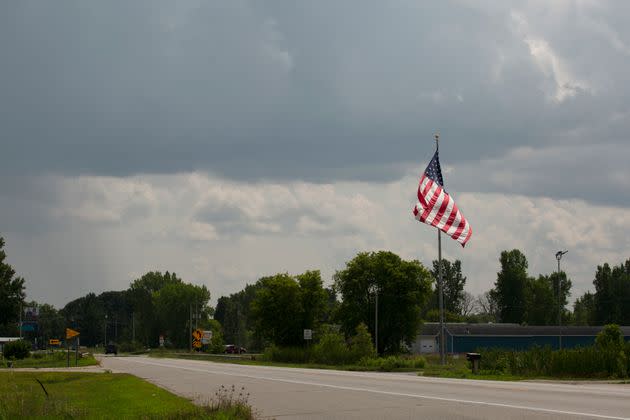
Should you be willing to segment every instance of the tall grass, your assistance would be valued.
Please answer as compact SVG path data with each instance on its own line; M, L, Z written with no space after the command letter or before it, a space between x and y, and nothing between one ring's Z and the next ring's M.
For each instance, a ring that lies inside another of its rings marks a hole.
M630 343L624 349L604 349L593 346L581 348L559 350L555 351L548 347L535 347L525 351L517 351L502 349L480 349L479 351L482 355L480 366L483 371L490 373L529 376L602 378L611 377L626 378L630 369Z

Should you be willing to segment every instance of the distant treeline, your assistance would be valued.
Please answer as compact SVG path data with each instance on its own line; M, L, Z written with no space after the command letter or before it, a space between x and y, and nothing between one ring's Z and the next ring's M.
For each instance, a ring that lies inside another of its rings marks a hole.
M132 282L127 290L87 295L72 301L59 310L49 305L26 301L24 282L5 261L4 241L0 236L0 335L17 335L20 307L39 306L37 330L23 333L31 341L46 342L50 338L61 338L65 327L81 330L81 344L91 346L109 341L154 347L158 345L160 336L165 337L167 346L185 348L189 345L192 313L192 326L215 331L213 349L220 349L222 343L237 344L250 350L262 350L268 346L304 346L303 329L313 329L313 341L318 340L318 333L331 327L339 329L347 337L351 337L360 324L365 324L380 354L400 352L402 344L413 342L422 321L435 321L439 318L436 280L440 265L434 260L430 270L417 260L407 261L388 251L359 253L334 275L330 286L325 288L318 270L292 275L285 272L263 277L234 294L220 297L215 310L209 306L211 294L206 287L185 282L174 273L149 272ZM507 322L534 325L556 325L560 314L564 325L600 325L613 323L630 326L630 260L613 268L606 263L596 269L594 282L595 290L576 299L573 312L566 308L572 284L563 271L531 277L527 271L528 263L524 254L517 249L500 253L501 268L491 290L476 297L464 291L466 281L460 261L442 260L446 321L475 322ZM378 298L378 335L375 320L377 294Z

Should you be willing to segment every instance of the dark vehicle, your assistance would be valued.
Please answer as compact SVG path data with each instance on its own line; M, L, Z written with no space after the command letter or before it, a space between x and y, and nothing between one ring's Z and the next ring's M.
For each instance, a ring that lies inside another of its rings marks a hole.
M108 344L105 348L105 354L112 354L117 355L117 346L113 344Z
M225 345L224 353L231 354L242 354L247 352L246 348L240 347L240 350L236 345L230 344L229 345Z

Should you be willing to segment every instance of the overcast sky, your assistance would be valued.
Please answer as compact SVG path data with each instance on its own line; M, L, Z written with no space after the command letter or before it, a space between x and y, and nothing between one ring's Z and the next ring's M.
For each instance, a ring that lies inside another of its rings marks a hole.
M5 236L8 260L26 280L28 298L60 306L86 293L125 289L133 279L150 270L174 271L186 281L207 286L214 298L237 291L267 274L321 269L325 283L358 252L384 249L429 265L437 257L436 230L412 219L418 178L434 151L433 133L441 133L440 153L446 186L474 230L465 250L452 240L443 241L445 258L462 260L469 292L479 294L494 286L500 250L520 248L529 259L532 276L556 269L555 251L569 249L562 263L574 283L572 300L591 288L595 267L605 261L617 264L630 257L630 5L627 1L311 1L32 1L24 0L0 3L0 235Z

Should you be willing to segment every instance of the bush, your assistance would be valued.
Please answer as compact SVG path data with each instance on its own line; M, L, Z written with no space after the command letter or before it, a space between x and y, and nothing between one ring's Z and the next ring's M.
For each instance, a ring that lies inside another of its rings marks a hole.
M332 331L324 334L319 341L313 348L312 358L314 362L319 363L335 365L350 363L354 361L350 350L346 343L342 334Z
M30 343L24 340L17 340L6 343L3 348L3 354L5 358L10 359L15 359L20 360L29 357L31 347Z
M385 371L392 371L402 369L408 370L413 369L421 369L425 367L426 363L426 359L421 356L406 357L394 356L387 356L389 357L367 358L362 359L359 363L362 366L376 370Z
M599 349L606 350L623 350L625 344L623 336L620 329L618 325L614 324L607 324L598 334L596 338L596 345Z
M525 351L517 351L501 349L480 349L479 351L482 355L480 366L483 371L493 374L507 374L525 376L612 377L625 377L628 373L628 354L622 350L604 349L596 346L582 348L568 349L553 351L548 347L535 347Z
M372 343L372 339L367 327L364 323L360 323L356 329L356 335L352 338L350 350L353 361L357 361L366 358L371 358L375 356L376 352L374 347Z
M266 348L262 356L262 360L285 363L306 363L310 362L310 352L308 348L296 347L280 347L273 345Z

